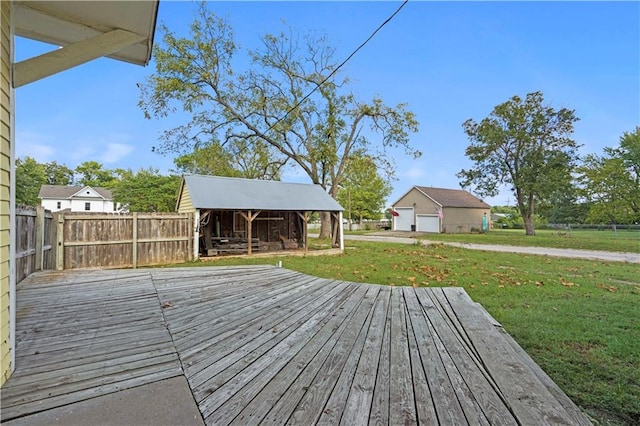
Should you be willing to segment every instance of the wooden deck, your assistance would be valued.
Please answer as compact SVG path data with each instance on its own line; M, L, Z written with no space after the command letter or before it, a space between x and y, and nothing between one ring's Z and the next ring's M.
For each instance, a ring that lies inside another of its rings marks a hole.
M116 271L81 271L35 274L18 286L17 370L2 389L2 421L128 388L184 374L205 422L212 425L283 424L378 424L382 425L417 424L431 425L496 424L590 424L588 419L480 306L474 303L462 289L394 287L359 284L316 278L284 269L267 267L192 268Z

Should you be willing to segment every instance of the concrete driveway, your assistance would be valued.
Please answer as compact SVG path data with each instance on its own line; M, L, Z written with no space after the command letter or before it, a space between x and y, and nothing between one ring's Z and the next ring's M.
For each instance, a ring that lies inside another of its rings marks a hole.
M640 263L640 254L636 253L614 252L570 249L564 249L541 247L498 245L467 243L447 242L424 240L419 240L415 238L415 233L406 232L406 236L400 236L398 232L388 235L345 235L345 240L376 241L406 244L415 244L419 241L424 245L441 244L468 249L499 252L516 253L580 259L586 259L619 262L636 263Z

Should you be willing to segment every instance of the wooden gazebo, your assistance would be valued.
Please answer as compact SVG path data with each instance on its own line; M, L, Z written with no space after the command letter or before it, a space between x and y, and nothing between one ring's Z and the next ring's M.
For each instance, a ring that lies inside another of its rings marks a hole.
M185 175L182 180L177 206L178 213L194 213L194 239L194 259L201 255L212 256L229 253L245 253L250 255L257 251L274 251L292 249L308 250L308 224L314 212L325 212L331 215L332 247L343 249L342 208L323 188L317 185L199 175Z

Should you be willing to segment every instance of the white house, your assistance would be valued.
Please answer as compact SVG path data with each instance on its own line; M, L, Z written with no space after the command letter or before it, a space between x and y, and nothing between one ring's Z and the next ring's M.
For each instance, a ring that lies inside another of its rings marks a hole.
M110 190L100 187L78 186L42 185L40 191L39 196L41 200L41 206L53 212L68 209L75 212L113 212L119 210L119 203L114 203L112 194Z

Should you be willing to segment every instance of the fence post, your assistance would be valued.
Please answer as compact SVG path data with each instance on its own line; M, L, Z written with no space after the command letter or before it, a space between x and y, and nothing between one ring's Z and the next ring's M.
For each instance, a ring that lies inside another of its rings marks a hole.
M193 253L194 241L193 234L194 236L194 229L192 225L194 221L194 214L192 213L188 213L187 224L189 242L187 250L188 250L185 261L191 261L190 256L191 257L190 253Z
M39 271L43 270L44 231L44 207L38 206L36 209L36 216L35 220L36 234L35 259L35 270Z
M137 267L137 238L138 234L137 230L138 220L138 213L134 211L132 219L133 220L132 227L132 258L133 268L136 269Z
M64 270L64 213L57 213L56 228L56 270Z

